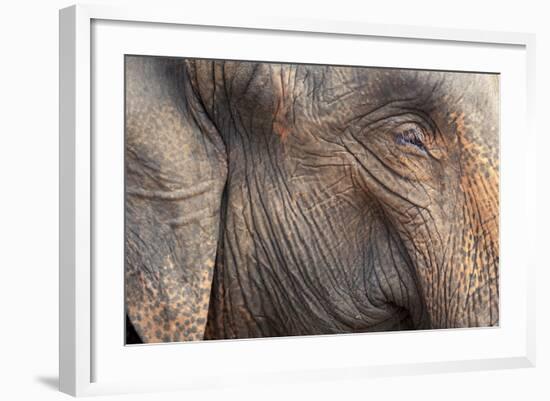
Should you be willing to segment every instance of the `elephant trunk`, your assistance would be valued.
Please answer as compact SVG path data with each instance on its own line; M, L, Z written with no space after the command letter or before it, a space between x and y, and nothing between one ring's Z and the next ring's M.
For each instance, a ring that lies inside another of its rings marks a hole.
M432 289L427 291L426 304L430 318L432 328L482 327L498 325L499 321L498 253L490 239L483 234L479 233L472 235L455 250L456 254L445 263L443 269L435 274L432 279L437 284L432 284Z
M430 236L430 242L424 239L422 247L425 251L418 256L417 270L432 328L473 327L494 326L499 324L499 244L498 195L497 184L490 189L486 182L473 175L463 179L457 203L462 206L454 209L452 218L447 214L445 219L439 219L438 230L433 227Z

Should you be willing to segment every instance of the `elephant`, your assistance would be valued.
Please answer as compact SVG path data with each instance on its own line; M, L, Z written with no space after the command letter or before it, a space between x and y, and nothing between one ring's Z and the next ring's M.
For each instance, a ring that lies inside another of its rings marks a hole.
M148 343L413 330L499 326L499 76L495 74L392 68L142 56L125 56L125 297L128 343Z

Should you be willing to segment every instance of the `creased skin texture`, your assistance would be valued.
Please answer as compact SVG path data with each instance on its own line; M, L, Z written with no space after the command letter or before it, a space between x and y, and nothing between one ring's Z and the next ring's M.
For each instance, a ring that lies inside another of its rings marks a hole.
M205 328L219 231L219 217L221 196L226 180L226 160L223 145L215 128L208 120L200 116L199 106L186 95L190 89L185 69L180 61L142 57L126 57L126 139L125 154L126 176L126 228L125 243L126 267L125 271L127 315L143 342L164 342L202 339Z
M498 181L499 84L497 75L390 69L137 57L126 60L127 104L126 298L129 319L144 342L323 334L412 329L493 326L499 324L498 261Z

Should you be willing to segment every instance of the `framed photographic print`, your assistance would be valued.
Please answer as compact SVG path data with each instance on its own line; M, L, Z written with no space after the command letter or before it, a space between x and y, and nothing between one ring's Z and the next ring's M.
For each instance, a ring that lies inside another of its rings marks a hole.
M81 395L238 385L247 381L271 383L430 372L521 367L534 365L534 298L532 244L534 205L534 134L531 129L534 76L534 39L532 35L307 20L197 16L143 9L114 9L102 6L74 6L60 11L60 388L66 393ZM519 132L524 146L514 145Z

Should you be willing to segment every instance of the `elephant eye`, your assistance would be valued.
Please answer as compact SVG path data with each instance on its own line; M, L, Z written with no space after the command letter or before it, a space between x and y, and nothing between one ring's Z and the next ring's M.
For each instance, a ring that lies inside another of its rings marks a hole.
M422 129L416 125L411 125L407 124L407 125L398 130L395 136L395 140L398 145L405 146L412 146L425 153L426 152L426 148L424 143L425 139L425 135Z

